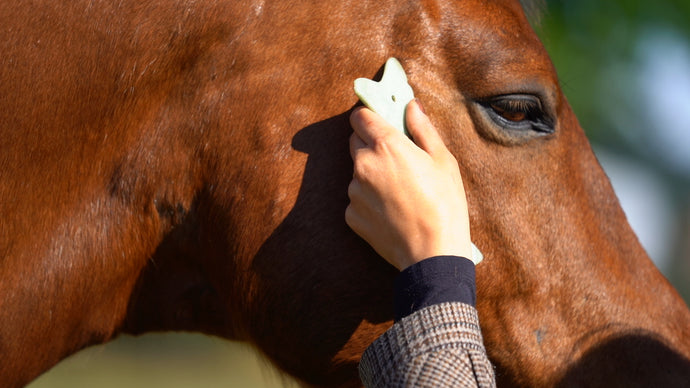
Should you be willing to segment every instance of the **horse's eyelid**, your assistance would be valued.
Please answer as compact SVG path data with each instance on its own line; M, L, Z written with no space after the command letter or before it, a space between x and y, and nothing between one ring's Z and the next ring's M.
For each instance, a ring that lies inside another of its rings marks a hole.
M542 98L535 94L504 94L476 101L488 113L488 117L497 125L505 129L524 130L530 130L535 132L548 134L555 132L554 120L548 113ZM525 119L520 121L513 121L503 115L506 113L516 113L523 113L526 115Z

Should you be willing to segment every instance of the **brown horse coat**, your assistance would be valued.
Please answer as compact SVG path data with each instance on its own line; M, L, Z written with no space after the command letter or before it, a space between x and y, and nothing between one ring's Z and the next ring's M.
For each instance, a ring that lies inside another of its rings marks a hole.
M391 283L395 273L346 227L343 218L352 166L348 154L348 113L356 102L351 83L356 77L374 77L387 57L399 57L417 94L459 162L468 193L473 239L487 257L477 270L479 310L486 345L501 385L679 385L690 380L690 313L681 299L649 260L631 230L609 184L558 85L556 73L517 1L310 1L77 0L0 2L0 359L0 387L22 386L75 350L111 339L120 332L139 333L152 330L193 330L254 343L282 370L314 386L357 386L356 364L363 349L391 324Z

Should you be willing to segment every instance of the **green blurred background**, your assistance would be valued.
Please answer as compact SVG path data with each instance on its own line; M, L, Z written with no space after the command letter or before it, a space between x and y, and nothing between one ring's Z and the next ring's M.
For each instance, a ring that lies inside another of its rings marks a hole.
M547 9L536 27L557 68L563 89L593 144L596 153L610 177L633 227L657 265L679 290L686 300L690 298L690 0L637 1L633 0L557 0L547 2ZM66 360L31 384L30 388L141 387L278 387L295 384L281 377L249 346L195 334L152 334L136 338L126 336L108 344L90 348Z

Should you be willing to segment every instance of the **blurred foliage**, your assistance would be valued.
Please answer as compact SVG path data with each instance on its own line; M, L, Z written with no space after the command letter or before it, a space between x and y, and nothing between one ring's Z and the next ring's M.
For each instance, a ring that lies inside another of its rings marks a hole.
M607 109L612 103L607 97L628 92L617 80L607 80L603 71L615 63L634 62L636 45L650 30L660 28L674 30L690 38L690 0L659 0L654 2L637 0L578 0L550 0L540 23L535 28L546 47L557 69L564 91L583 126L592 140L612 143L616 141L616 130L611 127Z

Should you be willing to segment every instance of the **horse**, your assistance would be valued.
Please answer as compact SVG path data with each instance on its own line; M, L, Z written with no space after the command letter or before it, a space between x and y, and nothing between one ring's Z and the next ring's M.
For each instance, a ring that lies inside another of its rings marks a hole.
M352 166L348 153L349 114L358 101L352 91L353 79L378 77L387 57L399 58L413 88L459 165L466 186L473 240L486 257L477 268L478 309L484 341L500 386L680 386L690 382L690 311L674 289L654 267L629 226L612 189L558 83L557 74L518 0L372 0L342 1L78 0L70 1L0 2L0 355L0 387L21 387L71 353L126 333L174 330L194 331L252 343L279 369L309 387L359 387L356 367L362 351L392 324L392 286L396 273L344 224Z

